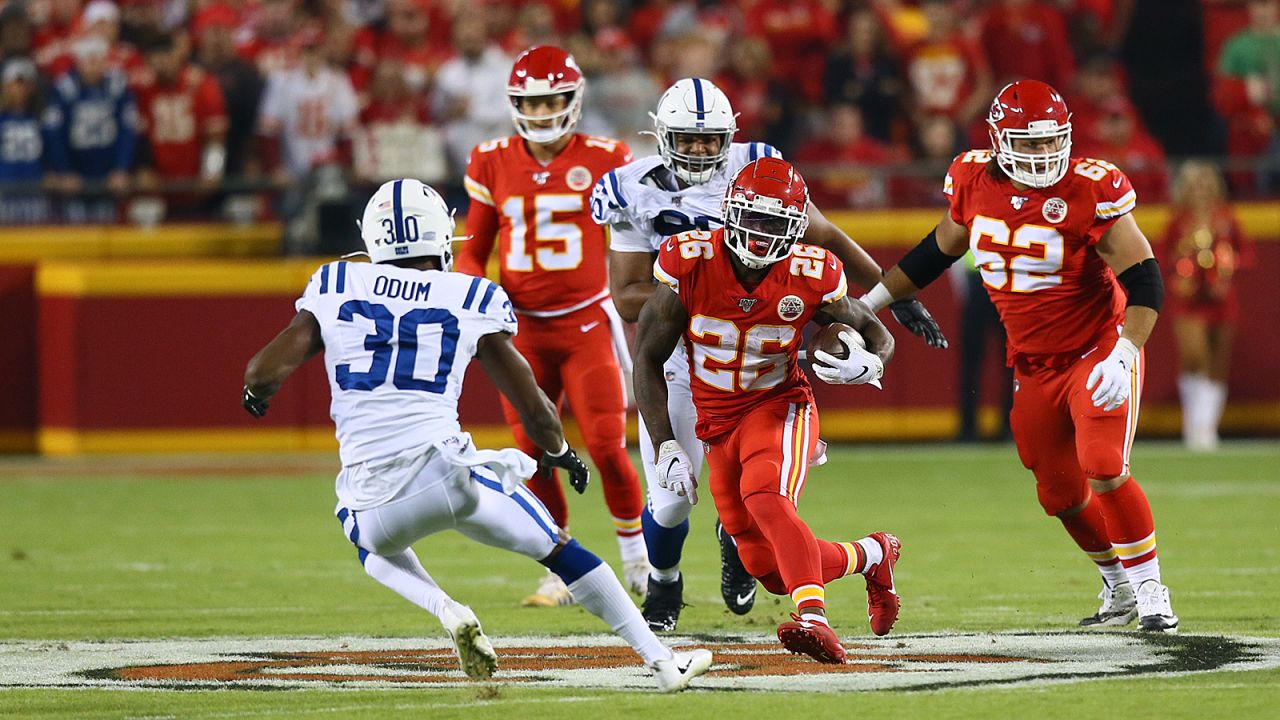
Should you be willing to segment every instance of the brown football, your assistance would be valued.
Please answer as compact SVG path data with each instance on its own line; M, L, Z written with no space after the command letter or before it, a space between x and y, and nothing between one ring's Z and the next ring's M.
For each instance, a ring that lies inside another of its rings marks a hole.
M849 325L835 322L822 328L812 336L806 348L808 358L811 363L815 363L814 354L815 350L822 350L840 359L848 358L848 351L843 341L838 337L841 332L846 330L852 333L855 337L860 339L860 334Z

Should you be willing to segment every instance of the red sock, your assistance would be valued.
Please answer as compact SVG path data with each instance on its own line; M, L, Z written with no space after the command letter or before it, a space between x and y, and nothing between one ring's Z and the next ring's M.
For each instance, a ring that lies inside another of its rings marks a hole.
M864 550L856 543L838 542L832 542L819 539L818 543L821 553L823 582L828 583L845 576L861 572L865 566L866 559Z
M568 523L568 514L564 492L558 477L558 473L553 472L551 476L544 478L541 473L536 473L527 481L526 485L529 489L546 507L559 528L566 528Z
M1156 547L1153 516L1147 497L1135 479L1131 477L1116 489L1097 495L1102 513L1105 517L1111 543L1125 568L1131 569L1149 562L1156 557Z
M1068 534L1099 568L1109 585L1114 585L1124 581L1125 576L1118 557L1109 539L1108 528L1102 509L1102 503L1091 492L1086 499L1084 508L1076 514L1069 516L1058 516Z

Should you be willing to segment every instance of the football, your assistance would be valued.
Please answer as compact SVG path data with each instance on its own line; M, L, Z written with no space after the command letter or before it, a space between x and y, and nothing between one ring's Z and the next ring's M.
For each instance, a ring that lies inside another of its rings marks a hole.
M816 363L813 353L817 350L822 350L840 359L848 358L848 350L839 336L841 332L847 331L854 337L855 341L860 347L865 348L865 342L859 332L847 324L836 322L820 329L813 335L806 347L807 357L811 363Z

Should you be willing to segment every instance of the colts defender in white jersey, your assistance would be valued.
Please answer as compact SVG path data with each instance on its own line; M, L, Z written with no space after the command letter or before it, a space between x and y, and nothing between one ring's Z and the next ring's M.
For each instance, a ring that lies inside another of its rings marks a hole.
M384 183L366 205L361 228L371 263L333 262L318 269L296 305L297 314L284 330L253 357L246 370L242 406L255 417L263 416L282 382L307 359L324 351L342 467L336 482L338 520L368 575L437 617L452 638L462 669L473 679L489 678L498 660L473 611L449 597L424 569L410 544L438 531L453 529L476 541L528 556L562 577L577 601L621 635L653 671L660 691L678 691L711 666L711 654L705 650L674 653L657 639L609 567L556 526L545 507L521 483L536 470L564 469L578 492L585 490L589 471L565 441L554 406L536 385L532 372L511 341L518 325L504 289L489 280L451 272L453 219L439 194L415 179ZM516 449L477 450L458 424L457 408L466 369L473 356L518 411L526 431L544 452L540 464Z
M653 116L660 155L641 158L608 173L597 182L591 200L593 220L610 228L610 289L620 316L631 323L637 321L641 308L653 292L653 261L662 242L668 237L693 230L710 231L722 226L724 196L732 179L746 164L763 157L782 157L774 147L763 142L732 143L736 127L735 115L726 94L703 78L686 78L675 83L663 95ZM668 384L670 418L677 441L690 458L694 487L663 488L653 465L658 462L641 419L641 450L650 498L642 519L652 572L644 604L644 615L654 629L674 630L682 604L682 581L679 564L704 451L694 432L695 414L690 390L688 362L680 345L663 367ZM875 287L883 272L872 258L810 203L807 212L810 221L802 242L827 248L843 261L848 280L862 288ZM741 565L733 539L716 524L722 560L721 591L728 609L743 615L753 607L756 582ZM890 308L897 320L934 347L946 347L946 341L934 320L919 302L909 297Z

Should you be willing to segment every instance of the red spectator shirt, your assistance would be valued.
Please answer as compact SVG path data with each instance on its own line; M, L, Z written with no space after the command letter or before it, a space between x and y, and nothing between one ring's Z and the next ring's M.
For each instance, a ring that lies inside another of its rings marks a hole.
M997 2L990 5L981 21L980 42L988 51L992 69L999 84L1020 78L1035 78L1057 88L1067 88L1074 79L1075 65L1064 18L1061 11L1039 1L1015 8Z
M188 66L182 69L172 85L163 85L154 80L138 88L136 92L143 131L150 141L154 166L158 175L167 178L195 178L200 175L202 149L210 134L226 130L227 122L223 94L216 80L198 68Z
M472 150L464 182L471 201L465 232L472 238L461 246L455 270L483 277L496 233L499 247L500 283L507 292L517 312L547 317L567 314L608 297L607 242L604 227L593 222L589 204L594 183L607 172L633 160L628 146L616 140L576 134L550 163L544 166L530 154L523 138L514 135L481 143Z
M973 91L979 74L990 66L981 48L957 34L940 41L924 40L911 49L904 67L918 109L923 112L943 115L955 119L965 101Z
M689 358L692 396L697 412L696 435L709 443L735 429L744 414L765 401L813 403L812 390L797 361L803 330L820 308L845 296L848 288L840 260L820 247L796 244L791 255L773 264L762 282L748 292L736 278L722 228L714 231L692 231L665 239L654 267L655 277L677 293L690 319L683 335Z
M1010 365L1019 355L1039 364L1060 365L1074 359L1122 324L1127 295L1094 247L1116 220L1134 209L1137 196L1124 173L1108 162L1073 157L1064 179L1049 187L1018 190L1004 174L994 175L987 168L993 159L990 150L972 150L955 158L944 181L944 192L950 199L950 218L970 231L970 248L987 290L1007 330Z

